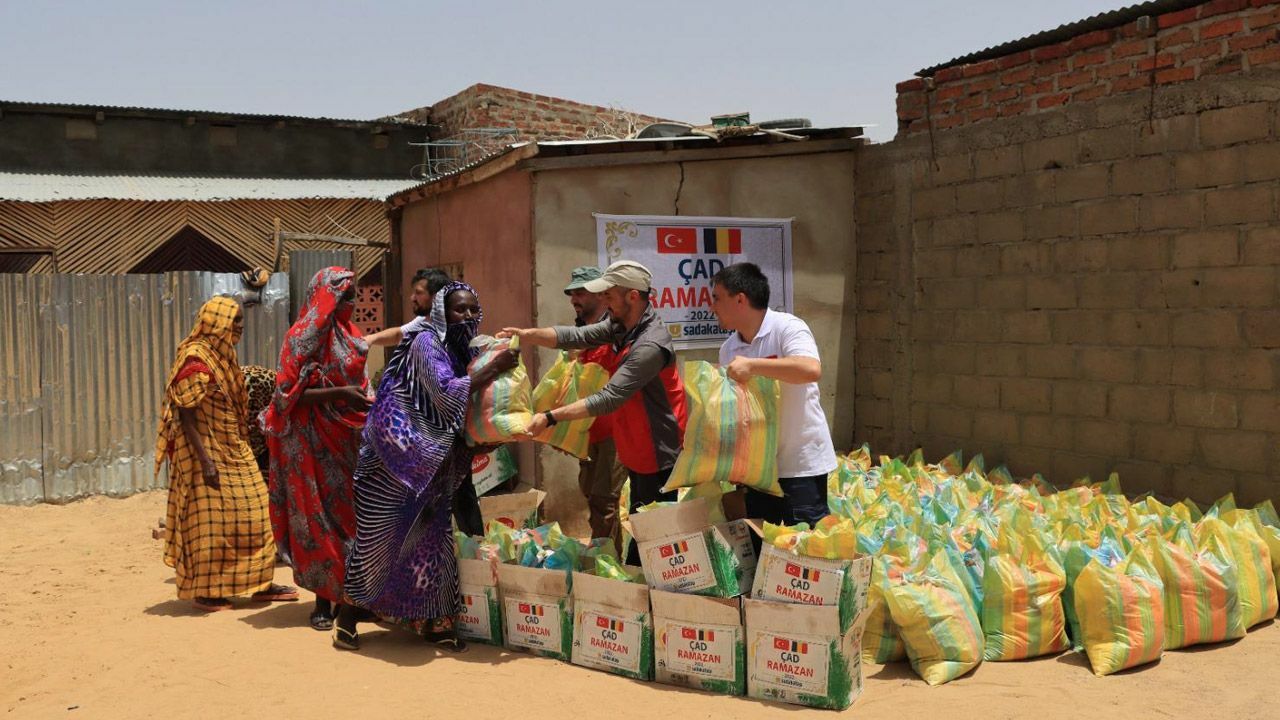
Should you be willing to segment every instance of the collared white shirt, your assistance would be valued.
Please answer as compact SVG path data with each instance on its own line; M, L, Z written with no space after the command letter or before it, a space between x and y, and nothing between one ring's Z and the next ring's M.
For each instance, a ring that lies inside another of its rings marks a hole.
M837 462L829 426L820 402L818 383L793 384L779 381L781 390L779 408L778 473L780 478L792 478L827 474L836 468ZM747 344L736 331L724 341L719 352L720 365L727 366L735 357L764 358L807 357L820 359L813 334L804 321L788 313L766 310L765 317L753 341Z

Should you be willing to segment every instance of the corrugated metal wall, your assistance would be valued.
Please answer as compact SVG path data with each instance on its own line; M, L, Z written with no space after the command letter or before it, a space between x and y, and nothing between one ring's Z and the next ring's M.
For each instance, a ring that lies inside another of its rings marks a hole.
M164 383L177 343L189 333L200 305L212 296L242 291L238 275L194 272L152 275L0 275L0 409L0 503L64 502L91 494L125 495L166 485L166 477L154 477L154 444ZM276 367L281 342L289 326L288 275L275 274L261 294L261 303L246 307L246 329L238 351L241 363Z

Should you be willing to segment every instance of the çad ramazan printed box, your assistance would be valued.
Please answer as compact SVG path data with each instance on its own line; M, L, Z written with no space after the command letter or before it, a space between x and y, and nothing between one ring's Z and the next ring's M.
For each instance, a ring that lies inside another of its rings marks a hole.
M739 599L700 596L652 590L650 596L653 611L655 679L660 683L682 686L730 695L743 695L746 689L745 652Z
M859 556L852 560L830 560L793 555L766 543L763 547L749 597L755 599L810 605L838 607L842 630L850 626L855 618L867 605L872 559L868 556Z
M459 592L464 606L458 617L458 632L463 638L494 645L503 645L503 625L496 562L488 560L458 559Z
M502 605L504 644L510 650L519 650L566 661L570 660L573 637L573 617L569 575L563 571L503 564L496 566Z
M643 569L648 583L653 589L720 597L734 597L749 590L739 584L740 561L737 554L741 547L723 534L719 527L711 525L709 519L710 505L707 498L698 499L634 514L629 517L632 534L637 543Z
M842 629L839 609L833 605L819 606L746 599L744 603L747 653L748 693L750 697L821 708L842 710L849 707L862 692L861 637L869 614L865 609L859 612L847 629Z
M532 490L522 493L503 494L480 497L479 503L483 524L486 530L490 521L497 521L513 529L534 528L539 526L540 507L547 494L540 490Z
M605 671L640 680L653 680L653 622L650 610L649 588L645 584L633 583L574 572L572 583L574 623L572 657L573 664Z

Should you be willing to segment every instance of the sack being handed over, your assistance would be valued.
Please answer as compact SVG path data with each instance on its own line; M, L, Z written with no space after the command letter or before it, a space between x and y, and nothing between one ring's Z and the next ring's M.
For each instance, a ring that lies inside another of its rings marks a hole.
M562 352L553 365L542 378L532 392L533 411L537 413L545 412L574 403L599 391L609 380L609 373L599 364L570 360L567 353ZM589 417L581 420L562 421L534 437L535 441L545 443L581 459L588 459L589 432L596 418Z
M466 420L466 432L468 443L474 446L511 442L527 430L532 418L532 390L524 364L521 358L515 367L501 374L491 383L478 392L473 392ZM473 374L493 362L499 354L508 350L519 351L518 338L503 340L477 338L477 343L483 342L483 351L468 365L468 372Z
M690 361L685 364L685 385L688 402L688 416L682 451L663 490L668 491L701 483L726 481L743 485L776 496L783 496L777 475L777 464L779 384L776 380L756 376L745 383L738 383L727 376L724 369L703 361Z

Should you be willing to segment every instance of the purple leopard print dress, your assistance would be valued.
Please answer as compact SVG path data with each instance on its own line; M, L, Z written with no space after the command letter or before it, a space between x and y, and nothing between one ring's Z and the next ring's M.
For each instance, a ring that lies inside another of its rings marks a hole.
M369 413L353 483L356 517L356 539L346 561L346 593L350 601L383 617L421 629L423 621L456 615L461 610L451 516L453 494L469 474L472 453L461 436L472 383L466 373L468 335L473 336L479 321L445 327L443 303L450 293L462 289L475 292L463 283L454 283L438 292L432 311L432 327L404 340L389 360L377 391L377 398Z

